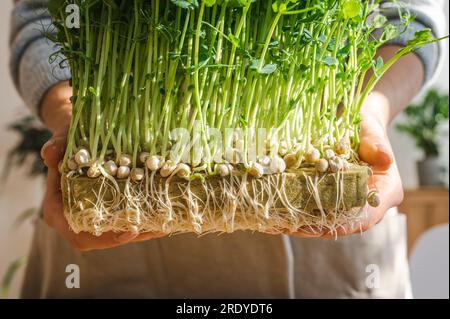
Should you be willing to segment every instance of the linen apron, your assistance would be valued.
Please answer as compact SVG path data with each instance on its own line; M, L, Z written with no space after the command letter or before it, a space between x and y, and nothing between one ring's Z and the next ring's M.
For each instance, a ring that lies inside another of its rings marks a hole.
M406 248L405 216L395 213L389 213L380 224L362 235L354 235L336 240L306 239L287 236L277 236L246 232L220 235L211 234L199 238L193 234L178 235L106 250L81 253L73 249L40 219L37 223L22 290L22 298L407 298L411 296ZM72 273L65 270L68 265L78 265L80 287L71 289L66 286L66 280Z

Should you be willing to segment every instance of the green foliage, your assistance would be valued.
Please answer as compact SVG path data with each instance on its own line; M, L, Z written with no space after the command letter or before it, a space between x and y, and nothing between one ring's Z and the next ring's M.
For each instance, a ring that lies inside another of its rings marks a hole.
M436 90L432 88L426 95L421 103L409 106L405 111L406 119L404 123L396 125L398 130L407 134L415 140L417 146L424 152L426 156L439 156L439 144L438 137L440 125L449 118L449 96L445 94L441 94Z
M278 140L286 140L291 151L299 152L334 144L346 137L356 151L359 144L359 112L364 99L382 75L402 56L428 43L435 41L428 30L421 31L389 62L376 57L377 49L389 40L401 34L413 18L406 10L400 9L402 27L391 25L386 17L376 13L380 1L344 0L146 0L73 0L81 9L81 28L77 30L64 28L65 13L60 6L69 0L51 0L51 13L58 32L53 36L62 48L60 53L66 57L73 75L74 109L65 161L81 146L89 149L93 163L102 164L108 154L132 154L134 166L140 151L169 157L169 138L171 130L185 127L191 134L198 123L201 133L201 158L211 174L214 163L206 132L210 126L222 132L228 128L273 128ZM365 74L372 70L375 74L364 89ZM380 30L380 37L373 36L375 30Z
M8 298L12 282L15 277L15 276L20 269L26 265L27 261L26 257L21 257L10 264L6 272L3 277L0 287L0 297L4 298Z
M9 129L19 135L20 139L16 146L9 151L5 164L2 178L6 179L9 172L12 171L11 166L22 167L28 163L30 163L28 174L33 177L41 175L46 173L46 168L41 158L40 151L44 144L49 140L51 136L50 132L45 129L38 126L35 118L31 116L27 116L14 123L9 126Z

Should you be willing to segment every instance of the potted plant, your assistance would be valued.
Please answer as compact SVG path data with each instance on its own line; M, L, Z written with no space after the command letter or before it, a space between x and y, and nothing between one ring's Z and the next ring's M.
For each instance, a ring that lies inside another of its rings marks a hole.
M443 184L442 175L443 170L439 161L440 148L439 133L440 125L449 118L449 96L434 89L430 89L427 93L422 101L418 104L409 106L405 111L406 119L404 123L397 125L398 130L407 134L415 140L417 147L423 151L425 158L417 163L418 167L419 182L421 186L439 186Z

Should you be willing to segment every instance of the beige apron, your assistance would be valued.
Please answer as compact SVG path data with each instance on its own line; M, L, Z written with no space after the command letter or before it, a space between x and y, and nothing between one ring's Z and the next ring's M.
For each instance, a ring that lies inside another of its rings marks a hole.
M27 298L405 298L410 296L409 276L406 253L405 234L405 216L396 214L387 216L379 225L363 235L357 235L335 241L316 239L307 239L242 232L224 235L209 235L199 238L190 234L174 236L102 251L83 253L74 250L40 219L37 223L21 296ZM66 267L72 264L79 266L80 288L67 288L66 279L71 273L66 273Z

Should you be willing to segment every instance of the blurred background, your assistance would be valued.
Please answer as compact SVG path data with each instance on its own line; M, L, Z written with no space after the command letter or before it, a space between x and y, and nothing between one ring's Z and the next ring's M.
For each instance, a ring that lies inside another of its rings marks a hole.
M436 133L426 141L419 141L426 125L434 125L435 120L446 116L432 113L422 114L424 104L427 110L440 109L443 103L447 102L447 118L448 114L449 68L447 49L445 65L440 73L429 87L436 89L438 93L427 94L427 89L414 101L418 107L409 112L400 116L391 127L389 132L396 155L406 194L405 201L400 210L408 216L408 241L412 271L414 293L416 297L448 297L448 238L448 194L449 176L448 172L449 140L449 130L448 119L444 119L437 127ZM6 163L8 152L22 142L20 134L13 130L7 129L14 123L18 123L30 114L15 91L9 75L8 64L9 53L8 49L9 15L12 8L12 1L2 0L0 5L0 93L2 114L0 120L0 285L9 287L7 297L12 298L18 297L23 274L23 257L27 255L33 232L32 218L26 218L33 214L39 206L44 190L44 181L42 177L32 177L30 171L33 166L32 158L20 168L14 167ZM15 128L22 131L27 127L37 134L39 129L25 122ZM438 154L427 148L417 146L416 141L437 146ZM35 145L28 140L21 146L31 148ZM4 165L10 174L6 178L2 178ZM0 289L0 299L6 296L6 292ZM447 19L449 15L449 2L446 2ZM16 270L14 277L8 277ZM442 286L441 282L447 282L446 286ZM427 103L422 103L427 96ZM426 263L435 261L430 265Z

